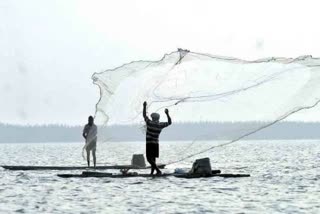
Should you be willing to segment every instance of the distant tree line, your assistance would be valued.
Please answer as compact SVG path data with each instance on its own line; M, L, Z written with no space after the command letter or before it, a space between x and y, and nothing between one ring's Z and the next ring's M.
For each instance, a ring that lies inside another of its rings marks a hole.
M191 123L187 122L185 123L176 123L168 128L164 129L161 135L161 140L195 140L229 140L241 136L267 124L266 122L207 122ZM83 141L82 134L82 126L48 125L39 125L29 126L13 125L0 123L0 143L23 142L78 142ZM258 132L246 138L247 139L320 139L320 123L290 122L281 122ZM145 137L143 125L116 125L103 127L99 127L99 140L104 141L108 140L113 141L144 141Z

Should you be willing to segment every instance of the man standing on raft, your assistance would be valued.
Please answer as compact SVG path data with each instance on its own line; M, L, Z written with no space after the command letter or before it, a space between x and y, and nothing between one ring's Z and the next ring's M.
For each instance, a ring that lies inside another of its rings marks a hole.
M88 124L85 125L83 132L83 137L85 138L86 142L84 149L86 150L87 154L87 159L88 167L90 167L90 151L92 151L93 160L94 164L94 167L96 167L96 152L97 134L97 127L94 123L94 118L91 116L89 116L88 120Z
M158 113L152 113L151 116L152 120L149 119L146 112L147 103L146 100L143 104L143 116L146 123L147 128L146 135L146 151L147 161L150 163L151 167L151 174L153 174L155 169L157 171L157 175L161 174L161 172L157 166L156 164L156 160L159 156L159 136L163 128L167 127L167 126L171 125L172 122L169 113L168 109L164 109L167 116L168 122L159 122L160 116Z

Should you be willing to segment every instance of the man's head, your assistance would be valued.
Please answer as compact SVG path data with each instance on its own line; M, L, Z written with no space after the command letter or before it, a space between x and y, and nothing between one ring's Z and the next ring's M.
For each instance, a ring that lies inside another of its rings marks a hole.
M152 121L159 122L160 116L158 113L152 113L151 115Z
M94 121L94 118L91 116L89 116L88 119L88 123L89 125L93 125Z

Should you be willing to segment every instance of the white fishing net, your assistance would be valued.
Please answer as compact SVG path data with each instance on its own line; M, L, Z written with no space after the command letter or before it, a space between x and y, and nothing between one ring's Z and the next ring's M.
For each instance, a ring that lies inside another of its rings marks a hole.
M240 129L228 128L221 130L210 130L206 135L220 139L229 140L226 144L234 142L286 118L290 115L301 110L315 106L320 101L320 60L309 56L305 56L293 59L289 58L270 58L253 61L247 61L238 59L191 52L179 49L178 51L165 55L160 61L140 61L129 63L117 68L94 74L92 78L95 84L99 85L101 96L96 108L95 120L97 124L143 124L142 105L144 101L148 102L148 113L157 112L162 115L161 120L166 121L164 109L168 108L174 123L185 122L202 122L206 121L219 122L234 122L261 121L265 123L253 123ZM200 150L193 150L193 154L200 154L209 148Z

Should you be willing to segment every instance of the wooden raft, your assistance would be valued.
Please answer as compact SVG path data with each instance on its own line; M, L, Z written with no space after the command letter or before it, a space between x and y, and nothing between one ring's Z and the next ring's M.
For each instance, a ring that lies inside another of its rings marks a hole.
M121 174L117 174L107 173L97 172L85 171L81 173L83 174L58 174L59 177L66 178L88 178L92 177L99 178L120 178L141 177L155 177L153 178L159 177L163 177L174 176L178 178L189 178L189 179L193 178L214 177L234 178L245 177L250 177L250 175L248 174L225 174L217 173L209 175L193 174L183 173L185 174L170 173L158 175L142 174L135 173ZM214 170L217 171L221 171L219 170Z
M82 170L89 169L88 167L84 166L22 166L17 166L3 165L2 168L9 170ZM112 165L108 166L96 166L95 170L96 169L100 170L113 169L146 169L150 168L150 166L146 167L141 167L130 165ZM165 168L165 164L159 164L158 167L162 169ZM94 167L89 167L92 168Z

